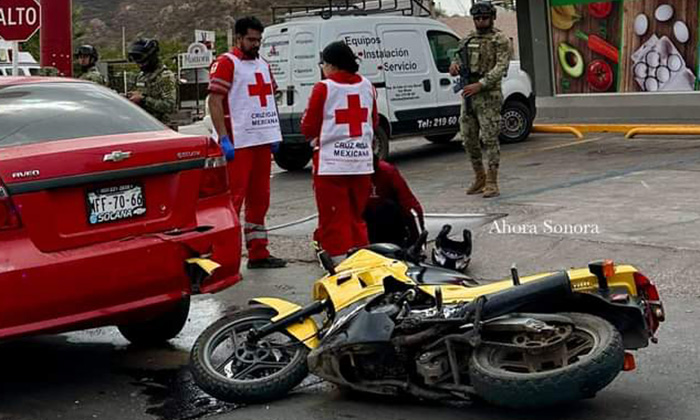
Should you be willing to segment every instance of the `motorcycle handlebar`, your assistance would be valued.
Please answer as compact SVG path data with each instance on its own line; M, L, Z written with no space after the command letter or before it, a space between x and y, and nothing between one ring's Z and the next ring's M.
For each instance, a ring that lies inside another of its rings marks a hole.
M414 244L409 247L406 252L406 256L408 260L417 264L420 264L421 260L422 250L426 243L428 235L428 230L423 230L420 235Z

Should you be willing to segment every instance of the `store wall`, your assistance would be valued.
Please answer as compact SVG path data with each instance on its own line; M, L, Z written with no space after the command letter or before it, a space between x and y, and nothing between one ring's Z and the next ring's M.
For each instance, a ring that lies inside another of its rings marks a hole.
M523 67L534 76L540 119L558 119L594 121L637 122L662 122L679 121L700 123L700 83L697 78L700 71L700 42L698 35L700 16L699 0L621 0L609 2L593 2L589 0L531 0L518 2L520 36Z
M584 0L550 0L550 23L552 56L554 57L555 85L557 94L609 92L623 93L636 92L691 92L697 90L696 78L698 62L698 0L628 0L590 3Z

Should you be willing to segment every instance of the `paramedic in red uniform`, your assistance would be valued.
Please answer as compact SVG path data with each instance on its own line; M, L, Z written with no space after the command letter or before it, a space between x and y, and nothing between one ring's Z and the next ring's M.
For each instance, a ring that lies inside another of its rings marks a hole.
M271 151L282 139L274 94L276 87L268 63L258 56L264 27L256 17L244 17L235 23L236 47L230 52L219 56L211 66L208 103L216 137L226 157L233 204L239 214L242 207L245 203L245 219L244 232L248 255L248 268L279 268L287 265L284 260L271 256L267 248L268 242L265 224L265 217L269 207L270 195Z
M315 85L302 121L302 133L311 141L314 149L313 162L313 182L319 217L319 222L313 238L320 243L321 248L328 252L336 264L343 260L350 249L368 244L368 235L363 213L370 194L373 169L372 141L378 120L375 89L370 81L357 74L359 68L355 54L345 43L338 41L328 45L322 52L322 69L325 79Z
M371 178L372 182L371 194L364 213L370 243L392 243L402 247L407 247L413 244L418 238L420 231L424 229L424 216L422 207L399 170L394 166L374 155L374 173Z

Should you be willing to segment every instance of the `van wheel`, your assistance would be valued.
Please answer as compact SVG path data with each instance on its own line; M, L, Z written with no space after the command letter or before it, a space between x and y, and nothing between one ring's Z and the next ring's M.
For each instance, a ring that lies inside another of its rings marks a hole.
M374 154L378 156L380 160L384 160L388 157L389 153L389 138L384 128L380 125L374 130L374 135L373 150Z
M453 140L457 133L456 132L454 133L445 134L437 135L425 136L426 139L431 142L437 144L442 144L447 143Z
M175 337L179 334L185 325L188 317L190 306L190 296L185 296L168 311L154 318L141 322L137 322L118 326L120 333L129 341L134 344L141 345L157 345Z
M502 109L501 130L499 138L502 143L515 143L523 141L529 137L533 122L533 118L527 105L517 100L512 100L506 102Z
M306 143L293 144L281 143L278 152L274 155L274 159L277 165L284 170L295 171L304 169L310 161L313 152L311 147Z

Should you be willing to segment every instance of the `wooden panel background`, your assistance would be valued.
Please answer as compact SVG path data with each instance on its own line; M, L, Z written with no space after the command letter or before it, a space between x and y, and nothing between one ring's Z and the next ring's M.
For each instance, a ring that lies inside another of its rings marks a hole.
M587 4L576 5L579 15L583 17L568 31L564 31L553 26L551 28L556 90L558 94L577 93L587 93L596 92L587 84L585 71L581 77L575 79L565 73L559 62L558 46L561 42L565 42L578 50L584 59L584 68L594 59L603 59L611 65L615 74L615 80L610 90L613 93L616 89L619 72L616 64L589 49L586 41L580 39L575 36L576 31L580 30L588 34L596 34L605 39L609 43L619 48L622 40L621 21L622 2L614 2L613 10L607 19L596 19L589 15ZM568 90L562 89L562 80L569 80L570 86Z
M686 61L686 66L698 77L697 62L699 13L698 8L699 0L628 0L623 2L624 16L624 28L621 67L622 80L621 87L621 92L638 92L643 91L634 79L631 55L655 33L660 39L665 35L670 39ZM683 44L677 41L673 34L673 25L678 20L683 21L688 27L690 36L689 41ZM671 20L664 22L658 22L655 18L656 8L662 4L670 4L674 9L674 14ZM635 34L634 23L636 18L639 13L644 13L649 21L649 27L646 33L640 37Z

